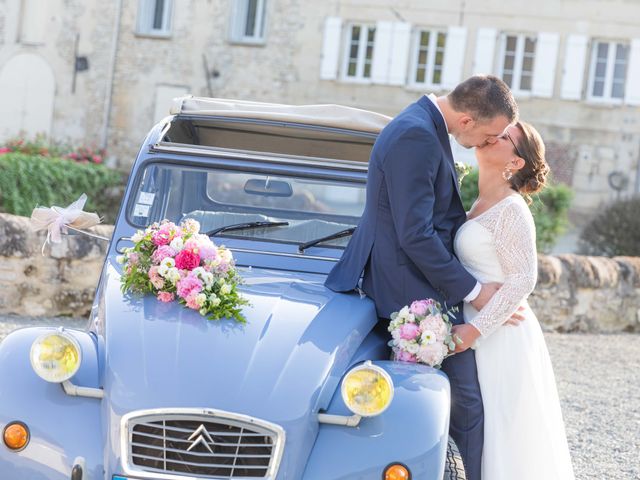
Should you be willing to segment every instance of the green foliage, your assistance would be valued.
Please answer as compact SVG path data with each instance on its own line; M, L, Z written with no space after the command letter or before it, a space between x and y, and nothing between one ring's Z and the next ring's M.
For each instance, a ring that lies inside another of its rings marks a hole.
M557 239L565 230L568 224L568 219L567 215L573 194L572 190L567 185L551 183L538 194L532 196L533 201L530 206L536 226L537 244L538 251L547 252L554 246ZM469 211L478 194L478 170L474 169L462 180L461 194L465 210Z
M604 209L585 227L581 234L579 243L580 253L591 255L618 256L640 256L640 213L640 197L635 197L630 199L616 202Z
M28 217L36 206L50 206L55 205L65 207L76 199L83 193L87 193L88 201L84 211L95 212L104 217L104 223L113 223L123 194L124 179L121 173L100 165L78 163L63 159L19 153L6 153L0 156L0 211Z

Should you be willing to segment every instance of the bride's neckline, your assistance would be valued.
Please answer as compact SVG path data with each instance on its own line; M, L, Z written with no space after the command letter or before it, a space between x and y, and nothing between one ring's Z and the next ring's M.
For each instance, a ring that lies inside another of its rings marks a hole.
M506 201L507 199L520 196L520 194L516 192L514 192L504 197L482 212L472 217L467 216L467 221L477 220L479 218L491 211L499 205ZM474 206L477 201L477 199L475 203L474 201ZM473 204L472 207L473 209Z

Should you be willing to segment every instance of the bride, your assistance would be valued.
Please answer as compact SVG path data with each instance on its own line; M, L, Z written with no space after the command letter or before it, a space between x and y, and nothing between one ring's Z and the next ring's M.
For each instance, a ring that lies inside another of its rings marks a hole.
M476 149L479 171L479 196L468 214L467 220L455 237L455 249L460 262L481 282L499 282L504 284L488 304L478 313L469 303L464 306L465 324L453 328L463 343L458 346L457 352L470 347L475 349L479 382L484 404L484 447L482 459L482 479L487 480L569 480L574 478L552 366L539 322L526 302L536 283L537 265L534 221L528 207L529 195L542 189L549 169L544 158L544 145L538 132L530 125L521 122L509 127L497 141ZM525 318L517 325L505 324L516 311Z

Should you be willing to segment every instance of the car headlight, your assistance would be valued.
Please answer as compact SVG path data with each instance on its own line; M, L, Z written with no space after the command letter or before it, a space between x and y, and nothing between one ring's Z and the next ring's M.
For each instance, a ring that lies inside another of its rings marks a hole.
M341 387L341 391L343 400L346 405L354 414L362 416L375 416L381 414L390 404L393 398L394 388L391 378L386 371L379 367L374 365L369 360L363 364L354 368L347 373L344 378Z
M64 382L73 376L79 368L81 363L81 350L80 345L76 339L70 334L61 329L54 332L44 334L36 339L33 343L30 352L30 359L32 367L37 374L47 382L58 383Z

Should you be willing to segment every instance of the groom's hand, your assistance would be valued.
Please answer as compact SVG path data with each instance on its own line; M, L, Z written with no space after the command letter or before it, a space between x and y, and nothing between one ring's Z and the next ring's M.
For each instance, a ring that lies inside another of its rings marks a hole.
M462 324L460 325L454 325L452 328L452 333L456 347L454 351L456 353L460 353L466 350L472 346L476 340L480 335L480 333L473 325L469 324Z
M502 285L501 283L486 283L482 285L481 290L477 297L469 303L479 312L489 301Z

